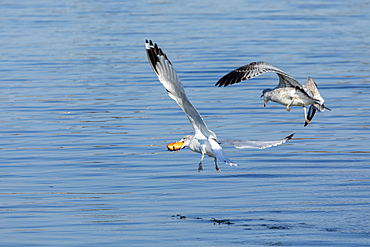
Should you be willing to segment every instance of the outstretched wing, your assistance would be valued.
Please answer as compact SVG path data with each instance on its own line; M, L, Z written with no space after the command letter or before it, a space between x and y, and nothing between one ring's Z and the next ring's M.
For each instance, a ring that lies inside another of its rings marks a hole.
M302 85L292 77L283 71L265 62L253 62L247 65L246 65L234 70L227 74L219 80L216 84L217 87L226 86L241 82L250 79L267 72L275 72L279 77L279 83L278 87L297 87L303 89Z
M288 136L283 139L275 141L249 141L237 139L232 139L220 140L221 143L226 143L234 146L239 149L251 148L258 149L263 149L268 148L273 146L277 146L282 144L286 142L292 138L294 134L294 133Z
M185 91L181 82L175 70L166 55L156 44L153 45L152 41L146 40L146 50L149 61L151 65L159 80L166 89L170 97L177 102L177 103L185 113L190 121L192 125L196 135L203 135L207 137L212 136L216 139L216 135L210 130L207 127L201 116L196 109L190 102L187 97Z

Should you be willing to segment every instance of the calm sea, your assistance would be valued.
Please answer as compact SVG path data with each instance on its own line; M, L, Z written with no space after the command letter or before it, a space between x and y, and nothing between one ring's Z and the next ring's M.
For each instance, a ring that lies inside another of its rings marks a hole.
M3 246L370 246L370 27L370 5L368 1L215 1L21 1L0 4L0 81L0 239ZM202 115L208 126L220 139L235 138L250 140L277 140L295 132L294 139L283 145L263 150L241 150L228 146L222 147L229 158L238 163L238 168L219 163L222 173L215 172L213 159L205 156L202 173L197 171L201 155L186 149L176 152L166 152L166 144L176 141L193 131L188 119L175 102L169 97L148 63L144 46L146 38L155 41L167 54L182 80L188 97ZM310 75L315 81L330 111L316 114L311 124L304 128L303 108L294 106L288 113L283 106L270 102L263 108L262 89L275 87L279 81L275 73L268 73L249 81L224 88L214 87L217 80L230 71L253 61L265 61L285 71L304 84Z

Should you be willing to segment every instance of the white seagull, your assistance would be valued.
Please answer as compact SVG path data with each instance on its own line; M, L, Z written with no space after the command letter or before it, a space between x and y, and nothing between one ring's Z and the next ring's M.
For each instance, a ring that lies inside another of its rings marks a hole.
M217 165L217 160L222 161L232 166L233 165L237 166L237 164L232 162L223 151L217 138L216 134L207 127L201 116L188 99L182 84L175 70L166 55L158 46L151 41L146 40L146 44L145 45L148 58L153 69L159 80L165 88L169 96L174 100L175 100L187 116L193 127L195 135L186 135L178 142L168 144L168 150L173 151L187 147L194 152L201 153L202 155L201 160L198 167L198 171L203 170L202 163L204 156L207 155L214 158L216 171L220 171ZM225 142L238 148L253 148L262 149L282 144L291 139L294 134L291 134L283 139L276 141L267 141L263 142L257 141L248 141L233 139L227 139Z
M266 72L275 72L279 78L279 84L273 89L264 89L261 97L264 97L264 107L269 100L286 106L286 110L290 111L289 106L303 106L305 121L304 127L305 126L310 123L315 114L316 110L321 112L326 109L331 111L332 110L324 106L324 101L319 92L316 84L311 77L309 77L305 86L303 86L295 79L283 71L265 62L253 62L234 70L222 77L216 84L217 87L226 86L253 78ZM306 106L311 105L307 115L306 111Z

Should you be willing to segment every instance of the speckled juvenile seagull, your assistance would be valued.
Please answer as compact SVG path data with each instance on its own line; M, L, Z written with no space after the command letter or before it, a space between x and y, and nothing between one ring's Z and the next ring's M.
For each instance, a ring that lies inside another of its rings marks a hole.
M286 106L286 110L290 112L290 106L303 106L305 121L304 127L305 126L310 123L315 114L316 110L321 112L325 110L332 110L324 106L324 101L319 92L316 84L311 77L309 77L305 86L303 86L295 79L283 71L265 62L253 62L234 70L222 77L216 84L217 87L226 86L253 78L266 72L275 72L279 78L279 84L273 89L264 89L262 97L264 97L264 107L269 100ZM307 115L306 111L306 106L311 105Z
M229 158L224 153L215 133L209 129L196 109L190 102L187 97L182 84L173 66L161 49L151 41L146 40L146 44L145 45L148 58L153 69L158 78L167 91L168 95L174 100L175 100L187 116L193 127L195 135L186 135L178 142L168 144L168 150L173 151L188 147L194 152L201 153L202 155L201 160L199 164L198 171L203 170L202 163L204 156L214 157L216 171L220 171L217 165L217 160L220 160L230 165L238 165L229 160ZM283 139L276 141L267 141L263 142L259 141L248 141L233 139L228 139L224 142L239 148L253 148L262 149L282 144L291 139L294 135L292 134Z

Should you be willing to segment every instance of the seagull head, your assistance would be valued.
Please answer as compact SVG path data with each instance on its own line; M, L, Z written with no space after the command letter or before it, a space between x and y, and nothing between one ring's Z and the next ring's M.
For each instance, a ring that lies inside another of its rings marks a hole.
M264 97L264 107L266 106L267 102L271 99L270 95L270 91L271 93L272 89L264 89L262 93L261 97Z
M190 143L192 138L193 138L193 135L187 135L183 137L180 141L181 142L183 142L183 146L182 148L188 147Z

